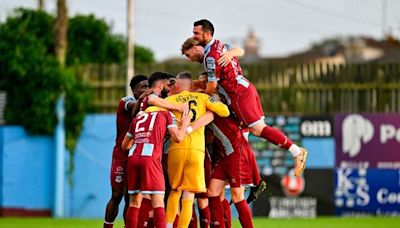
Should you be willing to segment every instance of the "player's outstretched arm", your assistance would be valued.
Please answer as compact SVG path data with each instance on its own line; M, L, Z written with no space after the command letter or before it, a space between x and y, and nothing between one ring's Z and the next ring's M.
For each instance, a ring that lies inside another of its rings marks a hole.
M194 122L187 128L187 133L189 134L193 131L195 131L200 128L205 126L210 123L214 120L214 113L210 111L207 111L207 112Z
M220 66L224 67L228 65L234 57L238 57L243 56L245 52L244 51L242 48L234 47L232 48L228 48L228 51L225 52L221 54L221 55L217 62ZM231 46L229 45L228 45L229 47Z
M151 106L152 105L167 109L176 111L183 112L189 108L188 103L179 104L175 104L159 97L155 96L150 96L148 102Z
M207 111L208 110L213 112L216 114L221 117L227 117L231 114L230 113L228 106L220 101L219 95L215 94L214 94L208 98L206 102Z
M180 143L185 137L187 133L186 134L186 130L190 123L189 110L190 109L186 109L182 114L181 121L181 126L179 129L177 126L173 127L168 127L168 130L173 141L177 143Z

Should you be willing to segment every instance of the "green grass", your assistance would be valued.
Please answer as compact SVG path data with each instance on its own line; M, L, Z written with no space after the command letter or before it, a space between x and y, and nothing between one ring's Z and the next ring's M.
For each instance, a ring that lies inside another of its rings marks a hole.
M311 227L320 228L338 228L342 227L355 228L389 228L400 227L400 217L374 217L352 218L322 217L315 219L278 219L258 218L254 218L254 227L278 228L313 228ZM36 227L47 228L65 228L63 227L79 228L102 227L102 220L61 219L41 218L0 218L0 228L32 228ZM124 224L119 219L113 227L122 228ZM237 220L233 220L233 228L239 228L240 224Z

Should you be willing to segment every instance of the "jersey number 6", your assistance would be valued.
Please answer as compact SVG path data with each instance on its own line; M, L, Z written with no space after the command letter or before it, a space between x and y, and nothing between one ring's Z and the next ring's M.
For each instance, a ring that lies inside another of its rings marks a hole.
M197 108L197 102L194 100L190 100L188 104L189 104L189 108L193 115L191 119L191 122L194 122L196 119L196 110L192 108L192 107L196 106Z

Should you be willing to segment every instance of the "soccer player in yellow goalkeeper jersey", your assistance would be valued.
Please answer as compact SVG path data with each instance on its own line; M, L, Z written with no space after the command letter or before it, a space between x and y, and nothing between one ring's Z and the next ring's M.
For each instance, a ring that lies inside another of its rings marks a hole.
M183 141L179 143L171 142L168 153L168 176L172 190L169 196L167 206L167 227L171 227L178 212L179 208L179 202L182 192L182 207L179 219L178 227L188 227L192 214L192 207L195 193L202 192L206 192L204 172L205 141L204 132L204 126L192 132L192 128L188 127L188 134ZM229 117L229 110L227 106L221 102L216 100L205 93L189 92L192 84L190 74L178 74L177 80L178 94L173 95L166 98L169 102L178 104L189 103L189 108L192 115L191 123L198 119L208 111L211 111L222 117ZM179 120L182 114L177 112L173 112Z

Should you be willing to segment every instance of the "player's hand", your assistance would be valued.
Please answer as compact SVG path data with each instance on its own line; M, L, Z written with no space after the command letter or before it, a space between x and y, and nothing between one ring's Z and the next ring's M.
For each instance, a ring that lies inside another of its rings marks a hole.
M230 63L234 56L233 56L232 52L228 51L227 51L223 53L222 53L220 57L217 62L220 66L225 67Z
M182 113L187 110L189 109L189 104L187 103L182 103L184 104L179 104L177 107L177 111L182 112Z
M143 101L144 98L154 92L153 91L152 89L148 89L140 95L138 99L139 101Z
M185 127L189 126L191 118L190 115L191 112L189 112L189 109L185 109L187 110L183 111L181 118L181 126L187 128Z

